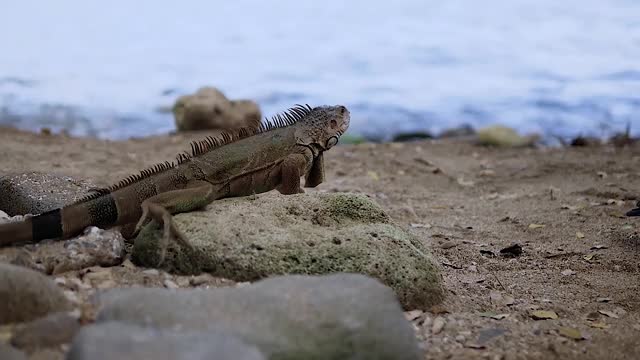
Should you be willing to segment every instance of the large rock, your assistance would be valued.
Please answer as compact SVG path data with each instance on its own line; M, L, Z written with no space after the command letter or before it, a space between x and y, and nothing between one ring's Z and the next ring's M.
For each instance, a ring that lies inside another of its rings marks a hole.
M52 281L48 278L40 273L33 270L0 262L0 324L30 321L53 312L65 311L70 309L70 304L60 288Z
M173 112L177 129L181 131L215 129L221 129L225 130L234 129L245 127L256 129L260 126L261 118L261 112L258 105L254 101L248 100L229 100L222 92L215 88L211 87L202 87L195 94L182 96L177 99L173 107Z
M66 176L35 172L11 174L0 177L0 209L11 216L26 214L38 214L61 207L86 195L91 187L95 187L95 185L85 181Z
M380 207L366 196L354 194L304 194L284 196L275 193L257 196L216 201L204 211L179 214L174 217L175 222L194 246L194 252L183 249L172 243L163 267L168 271L186 274L204 272L238 281L252 281L272 275L287 274L324 274L338 272L364 273L373 276L394 289L406 309L427 308L441 301L443 294L440 274L427 250L422 243L394 224ZM160 230L156 223L150 223L136 238L133 253L134 260L141 265L150 267L158 264L158 240Z
M212 359L221 360L260 360L267 359L254 347L246 344L239 339L223 332L191 332L154 329L114 322L84 327L73 342L67 358L69 360L107 360L118 359L141 360L151 359L158 360L208 360Z
M99 311L96 322L120 321L145 326L179 329L183 331L205 331L209 330L226 331L255 346L270 359L381 359L407 360L420 359L421 355L412 326L406 319L393 291L376 280L359 274L338 274L317 277L297 275L271 278L241 287L227 288L169 290L157 288L132 288L112 290L98 296Z

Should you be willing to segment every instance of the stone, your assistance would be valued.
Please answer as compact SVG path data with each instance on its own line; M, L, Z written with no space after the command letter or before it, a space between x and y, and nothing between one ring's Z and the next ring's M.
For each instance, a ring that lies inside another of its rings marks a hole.
M58 208L76 200L86 195L91 187L95 187L95 185L86 181L62 175L36 172L29 172L27 173L16 173L5 175L0 178L0 210L6 212L9 216L28 214L36 215L54 209Z
M96 301L100 309L96 319L97 323L119 321L142 326L198 331L223 330L258 348L268 359L421 359L422 355L411 323L407 321L397 298L392 290L377 280L361 274L342 274L320 276L293 275L274 277L240 287L200 289L125 288L112 290L98 295Z
M21 351L12 347L12 346L5 344L4 344L0 342L0 359L5 360L27 360L27 356Z
M15 331L11 339L11 344L20 349L26 349L32 351L36 349L51 347L70 342L75 334L80 328L80 324L77 317L65 312L55 313L19 326Z
M340 193L284 195L269 193L251 197L228 199L213 202L206 210L175 215L173 220L194 247L195 251L181 248L173 241L162 266L167 271L182 274L197 274L202 272L239 282L253 281L274 275L291 274L317 275L339 272L363 273L378 279L395 290L406 309L424 309L439 303L443 297L440 273L424 244L392 222L379 205L364 195ZM132 256L133 262L145 267L155 267L158 263L160 228L153 222L144 227L135 240Z
M433 135L432 134L428 132L419 131L415 131L413 132L405 132L394 135L392 139L393 142L406 142L423 140L428 139L432 139Z
M196 360L200 359L205 360L213 359L220 360L261 360L266 359L255 347L246 344L235 336L219 331L197 332L190 331L146 328L133 325L115 322L109 322L101 324L93 325L83 328L73 341L72 345L67 357L68 360L100 360L123 359L136 360L140 359L169 360Z
M177 99L172 109L174 115L177 131L186 131L216 129L227 130L236 129L244 127L256 129L260 126L261 120L261 112L258 104L251 100L242 99L240 100L230 100L220 91L213 87L202 87L194 94L182 96Z
M475 129L469 124L461 124L460 126L444 130L443 132L439 134L438 138L444 139L445 138L456 138L472 136L476 134Z
M46 315L53 312L65 311L70 309L70 303L64 294L61 288L56 285L53 281L37 271L22 267L4 263L0 263L0 324L30 321Z
M126 254L125 249L125 240L119 231L113 230L103 230L93 226L87 228L81 236L62 242L56 242L43 251L43 261L47 274L57 274L69 271L78 270L94 266L101 266L105 267L116 266L123 262Z
M481 145L503 147L524 147L533 146L541 137L537 134L533 134L525 136L521 136L514 130L508 127L499 125L493 125L478 130L477 135L477 143Z

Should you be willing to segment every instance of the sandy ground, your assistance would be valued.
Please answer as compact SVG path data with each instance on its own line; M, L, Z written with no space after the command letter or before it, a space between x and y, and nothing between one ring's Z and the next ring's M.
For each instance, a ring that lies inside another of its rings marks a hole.
M411 313L418 335L425 343L427 359L632 359L640 356L640 219L623 217L640 193L640 147L617 149L606 147L558 149L506 149L484 148L453 139L407 143L346 145L335 148L326 154L327 181L314 191L350 191L370 194L400 223L430 246L442 269L448 291L446 303L436 308ZM106 185L156 162L173 159L177 153L189 149L189 139L204 137L205 133L157 137L117 142L27 133L2 127L0 134L0 172L35 171L54 172L92 180L96 183ZM118 267L117 282L150 285L134 266ZM522 254L514 257L503 256L499 250L514 244L521 245ZM534 311L553 311L558 319L535 320Z

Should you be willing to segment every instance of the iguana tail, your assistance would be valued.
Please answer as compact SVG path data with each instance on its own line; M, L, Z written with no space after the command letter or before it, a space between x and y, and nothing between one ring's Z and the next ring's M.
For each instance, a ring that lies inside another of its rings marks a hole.
M19 222L0 224L0 247L28 242L38 242L45 239L63 239L79 235L87 226L107 227L115 225L118 219L118 209L111 193L98 196L57 209L46 212Z

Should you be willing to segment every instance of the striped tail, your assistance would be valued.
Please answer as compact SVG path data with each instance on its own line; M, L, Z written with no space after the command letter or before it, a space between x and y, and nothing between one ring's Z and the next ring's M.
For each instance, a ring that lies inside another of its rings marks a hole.
M56 209L51 211L29 218L19 222L15 222L0 224L0 246L4 246L28 242L36 242L45 239L55 239L62 236L61 209Z
M118 211L113 197L110 193L87 200L72 204L59 209L52 210L19 222L0 224L0 246L6 246L29 242L37 242L47 239L55 240L69 238L80 234L86 227L95 226L103 228L115 225L118 219Z

